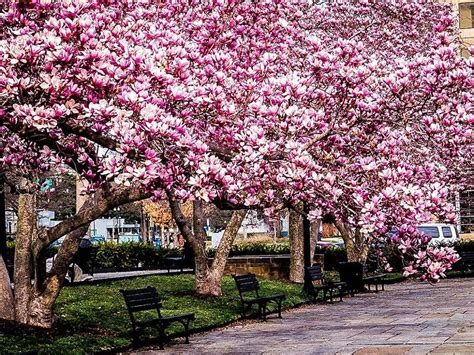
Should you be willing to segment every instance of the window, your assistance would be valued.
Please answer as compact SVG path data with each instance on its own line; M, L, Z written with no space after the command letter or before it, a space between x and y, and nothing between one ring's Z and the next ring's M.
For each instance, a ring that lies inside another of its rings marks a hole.
M433 238L438 238L440 237L438 227L417 227L417 230L423 233L428 236L432 237Z
M459 21L460 27L461 29L465 29L474 28L474 3L463 3L459 4Z
M450 227L442 227L442 233L445 239L446 238L452 238L453 236L452 232Z

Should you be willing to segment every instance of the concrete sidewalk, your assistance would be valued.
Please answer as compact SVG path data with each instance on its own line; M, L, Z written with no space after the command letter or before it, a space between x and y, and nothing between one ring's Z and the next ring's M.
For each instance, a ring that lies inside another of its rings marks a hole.
M258 322L234 326L219 330L193 335L190 340L190 344L182 344L182 339L175 340L165 348L165 353L199 354L203 353L216 354L230 353L239 354L297 354L412 354L474 354L474 279L452 279L442 281L436 285L412 281L386 286L387 291L376 294L362 294L352 298L348 297L341 303L312 305L285 312L282 319L271 318L267 323ZM139 352L145 354L158 353L153 350Z
M181 269L170 269L169 273L167 269L147 270L128 271L120 272L98 273L94 273L94 281L99 281L119 279L135 277L143 276L156 275L168 275L168 274L172 275L184 273L191 273L194 271L191 269L187 269L185 267L181 273Z

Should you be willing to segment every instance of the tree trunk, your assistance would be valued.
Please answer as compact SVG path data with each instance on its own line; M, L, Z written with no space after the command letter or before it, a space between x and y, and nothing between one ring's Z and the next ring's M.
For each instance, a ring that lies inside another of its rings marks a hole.
M239 229L247 213L247 210L239 210L233 212L220 241L213 261L211 267L209 278L209 282L210 294L215 295L222 295L221 284L229 254L233 243L237 235Z
M151 243L150 236L150 226L149 219L148 215L144 212L142 203L141 205L140 203L140 227L141 235L143 239L143 242L147 243Z
M277 216L275 221L274 222L274 227L275 231L274 236L274 243L278 241L281 237L281 217L280 213L277 213Z
M14 311L14 298L11 286L11 284L7 269L2 255L0 255L0 319L13 320L15 316Z
M349 226L339 221L335 221L335 225L340 233L345 245L347 256L348 262L356 262L365 263L367 260L369 248L363 237L360 232L360 228L358 226L353 233Z
M304 256L303 225L302 216L298 213L296 211L290 210L289 223L290 256L290 281L300 283L304 283Z
M36 196L31 193L22 193L19 197L19 209L15 251L15 271L14 275L15 285L14 299L15 321L20 324L46 328L51 328L54 322L53 306L58 296L70 263L79 246L81 237L87 233L88 225L83 226L68 234L59 250L53 267L48 276L44 271L44 248L38 248L34 253L33 242L47 238L44 230L38 232L36 225L37 221L36 208Z
M15 242L15 258L14 279L15 291L14 289L15 311L15 318L17 322L24 324L28 324L30 302L33 291L32 278L33 274L32 269L33 264L32 255L32 242L37 233L36 206L36 196L32 193L23 193L19 195L18 206L18 213L17 230ZM22 180L21 188L27 189L26 182Z
M322 222L320 218L316 221L311 223L310 229L311 231L311 261L315 260L314 259L315 249L317 244L319 232L320 227Z
M0 264L0 318L11 319L20 324L45 328L51 328L54 322L53 307L62 287L70 263L79 246L80 240L87 232L90 222L116 206L148 197L141 189L118 189L112 194L110 190L106 188L97 192L93 197L89 198L81 209L75 215L51 228L37 229L36 198L34 194L26 191L36 191L23 180L20 185L20 190L17 227L14 276L15 290L13 296L3 260ZM50 243L65 235L67 235L58 252L54 265L49 274L44 273L44 250Z
M197 294L202 295L213 295L209 287L209 278L210 270L208 264L207 257L204 246L199 246L199 248L193 248L195 255L195 290Z
M173 217L180 231L195 253L195 290L198 295L207 296L218 296L222 295L221 282L228 256L233 242L246 215L247 211L234 211L217 249L213 263L209 267L205 246L206 234L204 230L204 217L202 201L193 201L193 228L182 212L179 203L169 190L168 193L168 199Z

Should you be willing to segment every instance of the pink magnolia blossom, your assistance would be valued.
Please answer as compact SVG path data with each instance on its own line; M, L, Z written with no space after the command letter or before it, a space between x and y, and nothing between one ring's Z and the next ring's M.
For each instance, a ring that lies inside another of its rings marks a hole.
M354 227L359 227L366 238L383 236L393 226L410 226L436 216L446 220L454 219L453 207L448 200L453 188L462 184L472 142L472 61L460 57L455 20L449 7L434 2L381 2L375 7L366 1L334 2L329 7L302 0L259 2L246 1L206 2L136 0L94 1L75 0L59 1L40 0L28 4L13 2L0 6L0 111L3 166L23 171L57 169L68 165L86 178L89 191L109 181L134 186L143 185L156 196L170 190L179 198L226 202L269 210L304 202L309 206L311 219L330 212ZM420 267L431 281L444 272L456 258L452 250L438 252L426 250L426 258L417 253L428 242L408 229L397 241L402 252L421 257L410 266L409 273Z

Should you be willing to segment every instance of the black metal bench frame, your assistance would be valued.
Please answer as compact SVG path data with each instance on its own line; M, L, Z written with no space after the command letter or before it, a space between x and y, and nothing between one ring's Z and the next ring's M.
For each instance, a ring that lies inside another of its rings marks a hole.
M160 350L164 350L164 344L167 338L165 331L168 326L175 322L179 322L184 326L185 334L185 343L189 343L189 325L190 321L195 319L194 313L169 316L164 317L161 313L162 304L161 299L158 294L156 288L152 287L147 287L140 289L136 289L120 290L125 300L132 324L132 332L134 344L138 344L140 332L141 332L148 327L152 327L158 330L159 334L159 342ZM150 310L157 310L157 317L153 318L149 318L142 320L136 320L135 313Z
M371 291L371 285L375 285L375 292L378 293L378 285L381 285L382 292L386 289L384 287L386 274L381 273L372 273L374 274L369 273L368 269L367 264L363 264L363 277L362 281L363 281L364 285L367 285L368 291Z
M461 259L459 260L460 266L461 271L464 273L470 270L474 269L474 251L462 251L462 250L458 252Z
M315 300L316 300L322 290L323 293L323 301L327 301L327 296L329 292L329 302L333 303L334 290L339 290L339 297L340 301L343 301L343 295L346 291L347 286L345 282L330 282L326 281L321 267L320 265L313 265L305 268L305 276L306 280L305 285L308 285L302 290ZM318 280L320 283L318 286L313 283Z
M168 273L170 273L172 268L173 269L177 269L181 271L181 273L183 273L184 263L184 257L180 256L175 256L177 257L165 257L163 261L165 268L167 268Z
M375 274L371 275L367 274L367 266L359 262L340 262L339 265L339 269L341 281L346 282L348 291L353 297L356 292L364 291L364 286L367 285L368 291L371 291L370 286L375 285L376 287L375 292L379 292L378 285L381 285L383 291L385 289L384 287L386 274Z
M250 311L253 305L258 305L258 314L259 318L265 321L268 314L270 314L267 309L268 303L274 302L277 306L278 317L282 319L281 313L282 301L287 297L283 294L265 296L260 296L259 292L260 286L255 274L250 273L242 275L232 275L235 281L238 289L242 306L242 317L247 318L247 312ZM249 299L245 296L252 292L255 296Z

